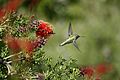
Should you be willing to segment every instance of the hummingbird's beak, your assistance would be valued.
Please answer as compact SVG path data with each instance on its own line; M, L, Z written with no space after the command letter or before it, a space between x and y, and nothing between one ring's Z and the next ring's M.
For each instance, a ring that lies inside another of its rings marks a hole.
M76 39L77 39L82 36L76 35Z
M51 34L57 34L55 33L48 33Z
M53 33L51 34L55 34L57 33Z
M82 37L87 37L85 36L79 36Z

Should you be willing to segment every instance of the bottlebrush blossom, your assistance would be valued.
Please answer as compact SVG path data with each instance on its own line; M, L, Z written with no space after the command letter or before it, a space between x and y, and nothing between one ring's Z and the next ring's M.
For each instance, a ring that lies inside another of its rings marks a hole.
M82 67L84 68L80 68L80 75L87 76L85 77L91 78L93 76L94 72L94 68L92 67Z
M101 80L101 76L107 73L108 71L109 73L112 69L112 65L108 64L103 64L105 63L101 64L100 64L93 67L87 66L89 67L84 67L80 68L80 75L84 75L82 76L86 77L91 80L91 78L94 78L96 80Z
M2 8L0 10L0 19L5 16L5 14L13 11L17 11L15 10L21 5L22 1L23 0L9 0L7 4Z
M5 11L1 9L0 10L0 19L5 15Z
M102 75L110 71L111 71L112 67L111 65L107 64L103 64L105 63L101 64L100 64L96 66L96 73L100 75Z
M51 25L48 23L41 20L39 21L40 23L36 32L36 36L38 37L42 37L47 38L52 34L55 34L53 32L52 25Z
M4 40L11 52L16 53L20 52L20 47L18 43L18 39L13 37L14 36L8 35L6 35L4 39Z
M34 46L33 41L29 40L25 38L21 38L20 40L20 37L17 41L19 46L20 46L21 50L25 52L27 54L29 55L27 56L32 56L32 53L34 49Z
M43 38L38 38L34 40L30 40L25 38L20 38L14 37L10 35L6 35L6 37L4 39L7 45L11 52L16 53L20 52L21 51L25 52L28 56L32 56L33 54L33 50L38 47L40 47L40 48L45 45L45 44L47 40Z
M4 7L6 11L10 12L11 11L16 11L16 10L20 5L22 2L22 0L9 0L9 1L5 7Z
M17 53L21 51L22 50L28 53L31 53L33 49L33 45L32 41L26 40L28 39L22 38L22 39L14 37L10 35L7 35L4 40L5 40L6 43L8 47L13 53Z

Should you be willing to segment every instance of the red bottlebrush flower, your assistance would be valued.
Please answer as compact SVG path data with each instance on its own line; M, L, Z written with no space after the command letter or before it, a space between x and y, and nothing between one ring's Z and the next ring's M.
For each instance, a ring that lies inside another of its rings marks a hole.
M32 55L32 52L34 48L34 46L33 42L24 38L21 39L19 38L14 37L10 35L7 35L4 40L5 40L6 43L8 47L13 53L17 53L21 51L21 50L25 52L30 56Z
M5 14L13 11L17 11L16 10L20 5L22 2L22 0L9 0L9 1L4 7L0 9L0 19L2 19L5 15Z
M22 2L22 0L9 0L9 1L5 7L5 10L8 12L12 11L16 11L16 10L18 7Z
M5 14L5 10L4 12L1 8L0 10L0 20Z
M96 72L97 74L101 74L101 75L106 73L107 72L111 70L111 65L104 64L100 64L96 66Z
M94 67L86 67L80 68L80 75L81 75L88 78L88 79L92 80L93 79L97 80L101 80L101 76L106 73L111 71L112 67L110 64L100 64Z
M26 52L28 55L28 56L32 56L32 53L34 49L34 45L32 41L31 41L27 39L24 38L20 39L17 41L22 51Z
M9 49L14 53L18 53L20 51L20 47L17 41L17 38L15 38L10 35L6 35L5 39L4 39Z
M17 38L10 35L7 35L4 40L5 40L6 43L8 47L13 53L17 53L21 51L23 51L28 55L25 57L31 57L33 54L33 50L39 47L42 48L40 47L44 46L47 41L48 40L43 37L41 37L43 38L39 37L35 40L32 41L25 38Z
M81 68L80 71L80 75L87 76L89 78L91 78L93 76L94 72L94 71L93 67L83 67L85 68Z
M100 74L106 73L107 69L106 65L102 64L98 65L96 68L96 72Z
M36 32L36 36L38 37L42 37L47 38L52 34L54 34L52 28L52 26L48 23L41 20L39 21L40 23Z

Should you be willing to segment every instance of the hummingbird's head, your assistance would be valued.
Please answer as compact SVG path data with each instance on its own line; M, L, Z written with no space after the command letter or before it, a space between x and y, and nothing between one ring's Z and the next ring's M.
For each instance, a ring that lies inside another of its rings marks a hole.
M76 35L76 39L77 39L81 36L78 35Z

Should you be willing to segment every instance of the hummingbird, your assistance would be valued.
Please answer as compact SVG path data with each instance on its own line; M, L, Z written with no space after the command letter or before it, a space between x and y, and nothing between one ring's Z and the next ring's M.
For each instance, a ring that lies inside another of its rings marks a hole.
M64 45L73 43L74 46L80 51L80 50L76 42L79 37L83 37L85 36L81 36L77 34L73 34L73 32L71 22L69 24L68 33L68 37L65 41L60 44L60 46L64 46Z

